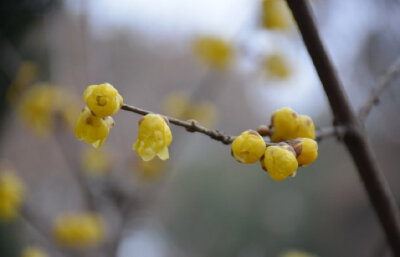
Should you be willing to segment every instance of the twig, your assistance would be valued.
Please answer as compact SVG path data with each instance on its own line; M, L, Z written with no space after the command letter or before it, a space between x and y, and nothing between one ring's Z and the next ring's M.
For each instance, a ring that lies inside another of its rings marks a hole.
M335 118L335 124L348 126L343 139L353 159L371 202L378 216L392 250L395 256L400 256L400 220L398 207L387 182L383 174L378 167L369 144L364 133L363 128L353 112L332 64L323 46L309 6L306 0L286 0L295 18L307 49L310 55L328 98L329 102Z
M330 126L332 127L327 127L316 129L316 141L321 141L324 139L331 137L335 137L339 140L342 140L345 133L346 133L347 127L345 126Z
M41 240L48 248L53 250L57 252L59 256L66 256L73 257L69 254L68 254L54 246L54 245L53 241L51 237L51 233L46 227L38 218L33 215L31 208L30 210L27 206L23 206L25 207L21 210L20 217L24 224L34 230L37 235L41 238Z
M364 123L374 105L378 104L380 96L385 89L390 86L392 81L400 74L400 58L398 58L385 72L378 80L374 87L373 87L369 96L365 101L361 107L359 111L359 119Z
M226 135L221 132L217 130L212 130L205 127L199 124L197 121L193 120L184 121L176 118L163 115L163 116L167 118L169 122L175 125L180 126L186 128L187 131L192 132L198 132L204 134L217 141L219 141L223 143L224 144L231 144L234 138L233 136ZM151 113L153 112L149 111L133 106L128 105L126 104L122 104L124 105L120 108L123 110L133 112L142 115L146 115Z

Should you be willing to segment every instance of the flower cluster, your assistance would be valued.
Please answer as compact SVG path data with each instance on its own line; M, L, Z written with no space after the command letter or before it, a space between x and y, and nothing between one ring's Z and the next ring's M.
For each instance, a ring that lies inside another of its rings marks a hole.
M9 221L13 220L18 217L20 209L24 199L25 191L25 187L21 180L13 172L9 171L5 171L0 174L0 220Z
M175 91L167 95L164 100L164 109L167 115L169 115L179 119L189 120L190 119L197 121L205 126L214 126L218 118L218 111L216 107L213 103L206 101L196 102L191 99L185 92L179 91Z
M100 147L106 139L109 133L110 128L114 126L114 121L111 116L117 113L120 109L123 103L123 98L113 86L108 83L97 85L91 85L83 92L83 99L87 105L82 111L76 123L75 130L75 134L80 140L84 140L86 143L91 144L96 148Z
M239 136L235 138L232 144L232 156L239 162L245 164L253 163L260 161L263 169L267 171L272 179L279 181L286 179L287 177L296 175L297 167L306 166L315 161L318 155L318 144L314 141L315 135L313 120L305 115L297 115L294 111L289 108L283 108L278 110L273 114L270 129L263 127L257 132L252 130L248 130L244 132ZM259 132L265 136L269 135L271 139L272 143L266 143Z
M58 244L65 247L74 248L81 248L93 246L98 244L104 239L105 235L105 225L103 219L95 213L71 213L58 216L55 220L53 224L53 234L55 239Z

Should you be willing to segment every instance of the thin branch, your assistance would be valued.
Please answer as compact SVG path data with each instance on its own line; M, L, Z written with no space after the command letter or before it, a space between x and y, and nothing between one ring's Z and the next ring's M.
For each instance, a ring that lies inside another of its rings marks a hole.
M47 228L43 222L37 218L27 206L23 206L25 207L21 210L20 217L21 221L23 221L24 225L34 230L35 234L41 239L42 243L46 245L46 247L55 251L59 254L56 255L62 256L71 257L73 256L67 253L66 253L55 246L51 237L51 232Z
M361 107L358 114L359 118L364 123L369 114L373 106L378 104L379 102L379 98L384 90L390 86L392 81L400 74L400 58L398 58L385 72L378 80L374 87L373 87L369 96L365 101Z
M221 132L217 130L212 130L205 127L199 124L197 121L193 120L184 121L176 118L163 115L163 116L167 118L169 122L175 125L180 126L186 128L187 131L192 132L198 132L204 134L217 141L219 141L223 143L224 144L231 144L234 138L233 136L226 135ZM133 112L142 115L146 115L151 113L153 112L149 111L133 106L128 105L126 104L122 104L124 105L120 108L123 110Z
M339 140L342 140L344 135L345 135L347 128L346 126L330 126L332 127L327 127L316 129L316 138L315 140L319 142L326 138L335 137Z
M399 209L388 184L383 174L380 170L374 157L370 146L367 140L360 122L356 117L345 94L334 68L326 52L322 43L309 5L307 0L286 0L289 6L297 23L306 47L309 53L327 96L335 118L335 124L348 126L343 139L353 159L371 202L377 214L385 233L387 239L395 256L400 256L400 224Z

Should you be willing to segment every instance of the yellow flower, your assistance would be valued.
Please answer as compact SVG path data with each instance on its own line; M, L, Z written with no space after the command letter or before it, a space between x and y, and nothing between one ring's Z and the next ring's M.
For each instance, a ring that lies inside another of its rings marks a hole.
M235 159L239 162L245 164L253 163L259 161L264 154L266 145L264 140L256 131L250 130L246 130L248 131L242 132L240 136L236 137L232 143L232 154Z
M271 120L271 124L273 128L273 132L271 136L271 142L277 142L294 139L300 137L315 139L315 131L314 124L311 118L306 115L299 115L287 106L276 111L272 116Z
M305 115L299 115L298 118L298 127L296 128L295 137L301 137L313 139L315 138L315 127L313 121L309 116Z
M79 114L78 101L76 97L64 88L58 87L43 83L39 83L32 86L21 99L18 108L18 113L24 123L37 134L43 136L49 133L54 128L54 119L56 115L59 115L65 123L71 127L73 122Z
M175 91L177 92L172 92L165 97L164 102L164 109L166 114L179 119L188 119L187 115L188 111L189 110L191 105L191 101L189 97L184 92L180 91Z
M165 162L162 161L158 159L154 159L150 161L147 161L139 160L136 162L135 173L136 177L142 181L150 182L160 178L163 173L165 166Z
M296 153L297 157L298 165L301 166L306 166L310 164L316 160L318 156L318 146L317 142L312 139L306 138L297 138L299 139L292 140L290 143L293 147Z
M7 99L9 103L13 103L21 93L37 79L39 71L37 65L33 62L29 61L25 61L23 62L22 62L12 83L7 93Z
M25 187L21 181L13 172L9 171L5 171L0 174L0 220L9 221L13 220L18 217L20 208L23 202L25 193Z
M87 147L83 153L81 163L84 171L88 174L94 176L101 176L110 171L111 169L112 163L112 159L110 154L104 147L101 149L95 149L91 147Z
M218 110L214 104L210 102L206 101L203 101L194 105L193 105L189 111L188 115L189 119L193 119L198 121L201 124L207 127L209 127L213 126L217 123L218 117Z
M167 160L169 156L168 146L172 143L172 136L171 131L165 118L158 114L148 114L139 121L138 137L136 141L133 145L133 150L135 150L139 156L141 156L144 161L149 161L153 159L156 155L162 160Z
M180 119L186 120L190 119L198 121L201 124L207 127L210 126L214 126L218 118L218 111L214 104L207 101L203 101L199 103L193 102L192 104L190 97L181 91L171 93L164 99L164 109L166 114Z
M27 126L33 130L37 134L42 136L47 134L51 130L53 126L52 122L53 114L55 110L55 98L54 91L52 86L48 84L37 84L32 87L22 98L18 107L18 112L20 116Z
M264 0L262 3L262 26L267 29L287 30L292 26L293 22L293 18L291 12L288 7L286 1L282 0Z
M93 246L99 244L104 239L105 235L105 225L103 220L98 214L94 213L71 213L58 216L53 223L53 228L52 226L53 234L55 239L58 244L65 247L76 248L81 248Z
M288 145L279 145L277 146L268 146L265 152L264 158L261 162L262 167L267 171L272 179L279 181L286 179L289 176L296 172L298 167L298 163L296 159L294 150Z
M24 249L21 254L21 257L48 257L48 256L43 249L37 246L29 246Z
M229 43L217 37L211 36L205 36L197 39L193 42L193 48L195 55L200 61L209 66L216 69L223 70L229 67L233 60L234 52L232 48Z
M110 128L114 126L114 120L109 116L101 118L94 116L88 108L84 108L81 113L76 123L75 129L75 133L76 137L80 140L84 140L86 143L91 144L96 148L100 147L106 139L109 133Z
M118 92L112 85L108 83L97 85L91 85L87 87L83 94L83 98L89 108L95 116L100 117L104 117L116 114L120 109L123 103L123 98Z
M281 54L272 54L268 56L267 56L265 60L264 61L264 66L266 70L269 77L280 79L286 79L290 76L292 71L287 59Z
M273 133L271 136L271 140L272 142L276 142L283 141L289 139L294 136L294 130L295 132L298 125L298 116L291 108L285 107L274 112L271 119L271 124L274 129L273 128Z
M279 256L281 257L317 257L316 255L301 251L296 250L292 250L290 251L284 252L284 253Z

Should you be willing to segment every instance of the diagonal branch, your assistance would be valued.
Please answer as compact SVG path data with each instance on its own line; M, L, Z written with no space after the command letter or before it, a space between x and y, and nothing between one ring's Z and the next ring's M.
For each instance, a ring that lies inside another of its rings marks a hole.
M380 171L369 144L364 133L363 128L354 113L346 96L333 66L326 52L322 43L309 5L306 0L286 0L289 6L297 23L305 45L309 53L327 96L335 118L335 124L344 125L349 126L344 136L343 140L352 157L370 200L377 214L384 231L387 239L395 256L400 256L400 224L399 209L388 184L382 172Z
M385 72L378 80L374 87L373 87L369 96L365 101L361 107L359 111L359 118L363 123L366 120L371 110L374 105L378 104L380 95L381 95L384 90L390 86L392 81L400 74L400 58L398 58Z

